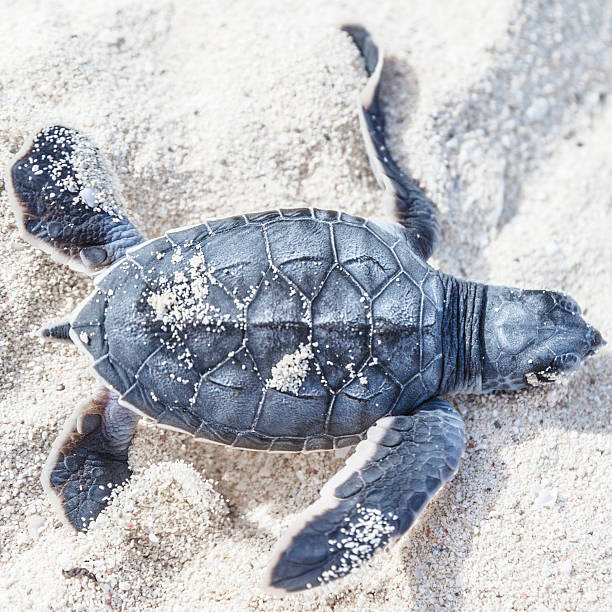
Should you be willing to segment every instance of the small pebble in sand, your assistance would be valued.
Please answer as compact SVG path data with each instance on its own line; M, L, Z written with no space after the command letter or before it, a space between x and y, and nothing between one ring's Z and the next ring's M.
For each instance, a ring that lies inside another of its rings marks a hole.
M85 568L81 567L74 567L67 570L65 569L62 570L62 573L65 578L70 578L79 577L83 576L97 583L97 578L92 572Z
M560 572L563 576L567 577L571 576L573 568L573 565L571 560L566 560L561 564L560 568Z
M531 122L540 121L545 118L548 112L549 106L547 101L543 98L539 98L532 103L528 108L526 112L526 116L527 120Z
M35 514L28 517L26 521L27 529L28 533L32 540L36 540L39 536L44 526L44 519L39 515Z
M549 489L536 484L532 486L532 492L536 494L537 496L533 504L537 507L553 507L557 500L557 489L553 488Z

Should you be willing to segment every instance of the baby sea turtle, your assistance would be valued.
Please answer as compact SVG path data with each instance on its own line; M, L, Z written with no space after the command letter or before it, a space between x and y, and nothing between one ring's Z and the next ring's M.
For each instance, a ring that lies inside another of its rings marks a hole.
M359 116L372 169L394 204L398 223L376 222L337 212L312 209L280 210L236 216L175 230L147 241L125 216L98 149L79 131L55 125L42 130L26 143L5 180L21 233L28 241L73 268L94 276L95 289L64 322L43 328L44 336L70 340L93 359L93 372L103 385L87 404L77 409L56 441L44 470L43 485L66 521L84 531L108 503L110 489L129 480L128 450L139 417L148 416L164 427L192 434L199 439L246 449L289 452L325 450L357 445L352 456L276 547L267 578L270 585L290 592L316 586L349 573L390 541L407 531L442 485L453 476L465 446L465 427L459 411L440 396L458 392L482 393L500 389L518 389L550 381L574 369L603 343L601 335L581 318L578 304L559 293L485 285L448 276L426 264L440 234L435 208L419 188L396 164L385 144L383 114L378 93L383 57L366 30L357 25L343 28L361 51L369 79L360 101Z

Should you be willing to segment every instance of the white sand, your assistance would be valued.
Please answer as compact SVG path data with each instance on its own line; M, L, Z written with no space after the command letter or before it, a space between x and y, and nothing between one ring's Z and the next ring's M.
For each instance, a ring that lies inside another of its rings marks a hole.
M434 2L383 0L348 3L265 1L177 4L159 0L79 3L41 2L0 3L0 166L4 167L33 128L59 119L89 132L116 167L132 219L149 235L207 218L280 206L312 205L380 216L380 194L369 171L353 102L366 79L355 49L333 24L346 16L366 23L384 41L389 59L383 77L391 148L440 206L445 240L433 260L448 272L488 282L557 289L573 295L609 342L612 338L612 199L610 3L599 0ZM144 424L139 427L129 460L136 476L88 534L76 537L55 518L38 480L45 457L64 420L92 391L93 380L73 346L40 344L33 333L42 323L68 312L89 290L91 283L22 242L8 210L5 190L0 189L0 608L16 610L182 610L612 610L610 559L612 364L610 346L582 366L569 383L521 393L453 399L466 416L469 445L457 477L430 506L417 526L369 569L324 591L281 598L262 591L260 582L272 543L344 462L332 454L284 456L231 451ZM63 577L62 569L85 567L99 579Z

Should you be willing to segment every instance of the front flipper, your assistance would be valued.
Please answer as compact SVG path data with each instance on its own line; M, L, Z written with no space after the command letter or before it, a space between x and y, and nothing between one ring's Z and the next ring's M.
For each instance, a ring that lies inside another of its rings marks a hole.
M143 238L126 217L118 199L112 178L98 150L87 137L76 130L57 125L43 129L26 142L10 168L5 182L11 205L20 231L25 240L75 269L89 274L116 261L129 247L142 242Z
M139 416L130 410L118 404L116 395L107 389L102 389L92 400L75 411L54 443L40 480L63 520L68 522L78 531L84 531L106 506L112 489L126 482L131 474L128 465L128 451Z
M378 182L385 190L385 196L390 199L398 221L401 225L410 244L426 261L434 250L440 233L439 223L435 207L415 182L403 172L392 157L385 140L385 117L379 97L379 84L383 63L383 55L369 34L363 27L356 25L347 25L342 28L351 38L361 53L369 79L367 84L361 95L359 111L360 123L367 152L373 172Z
M268 575L269 586L290 592L318 586L343 576L370 559L376 550L386 545L391 538L397 538L409 529L435 494L454 474L465 446L465 428L461 416L447 401L434 399L423 404L410 416L384 417L369 429L366 440L360 442L344 468L323 487L320 498L306 510L275 547Z

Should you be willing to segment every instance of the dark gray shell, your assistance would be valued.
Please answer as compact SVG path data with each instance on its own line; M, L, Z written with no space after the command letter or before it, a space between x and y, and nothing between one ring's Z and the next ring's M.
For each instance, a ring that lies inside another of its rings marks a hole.
M344 214L305 209L239 216L178 230L134 248L97 281L98 289L73 313L71 337L94 357L94 370L133 407L164 424L213 441L253 449L284 450L317 450L356 444L370 426L383 415L409 413L411 408L437 393L442 371L441 318L443 295L439 274L415 255L401 236L391 234L372 222Z

